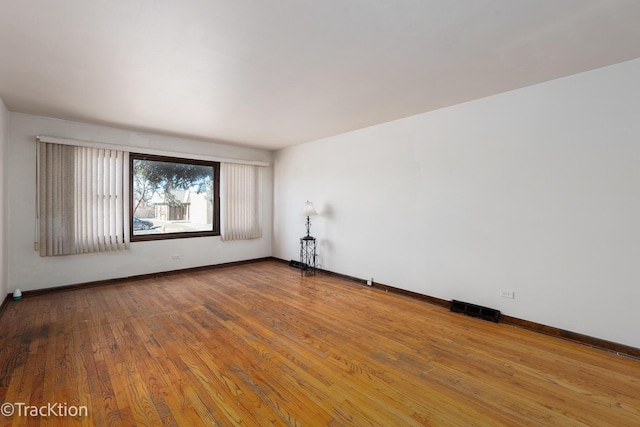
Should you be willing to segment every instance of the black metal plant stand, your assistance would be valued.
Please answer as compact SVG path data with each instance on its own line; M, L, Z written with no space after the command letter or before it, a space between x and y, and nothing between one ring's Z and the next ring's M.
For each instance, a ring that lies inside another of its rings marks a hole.
M316 238L310 235L310 217L307 215L306 222L306 236L300 238L300 251L301 275L311 275L315 276L316 264Z
M300 238L300 251L301 275L311 275L315 276L316 264L316 239L313 237L308 235Z

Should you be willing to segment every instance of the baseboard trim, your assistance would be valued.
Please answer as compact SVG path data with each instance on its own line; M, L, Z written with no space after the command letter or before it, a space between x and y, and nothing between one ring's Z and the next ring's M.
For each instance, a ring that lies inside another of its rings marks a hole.
M450 301L414 292L379 283L373 281L372 287L382 290L386 292L390 292L403 295L445 308L450 310L452 303Z
M9 302L12 298L12 294L7 294L3 301L0 304L0 318L1 318Z
M601 349L618 354L640 359L640 348L638 348L594 337L541 324L535 322L529 321L506 315L502 315L500 319L500 323L504 323L537 332L556 337L576 342L585 345Z
M26 298L53 293L69 291L87 288L105 286L126 282L150 279L179 274L210 270L214 269L225 268L273 260L272 256L254 259L231 262L211 265L172 270L160 272L109 279L95 281L40 289L22 292L23 298Z
M568 331L542 324L502 314L500 317L499 322L559 338L568 340L591 347L615 353L619 355L640 359L640 348L630 346L574 332ZM387 285L381 283L373 282L372 287L376 289L406 296L448 309L451 309L451 301L446 300L422 294ZM367 286L366 280L322 269L317 269L319 273L349 281L361 284ZM286 262L275 257L274 260Z

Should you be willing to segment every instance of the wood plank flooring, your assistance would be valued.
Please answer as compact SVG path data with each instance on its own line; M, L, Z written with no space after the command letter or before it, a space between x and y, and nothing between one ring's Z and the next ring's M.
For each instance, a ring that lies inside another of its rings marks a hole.
M19 403L34 406L56 403L87 407L87 416L0 416L0 425L193 426L279 425L288 426L636 426L640 425L640 361L523 329L470 318L424 302L319 274L314 277L300 277L300 272L274 260L251 264L37 296L9 303L0 321L0 403Z

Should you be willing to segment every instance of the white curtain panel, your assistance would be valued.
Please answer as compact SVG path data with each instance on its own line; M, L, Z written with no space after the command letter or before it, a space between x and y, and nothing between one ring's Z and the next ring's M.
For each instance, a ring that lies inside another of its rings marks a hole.
M262 170L261 166L227 163L221 163L221 237L223 241L260 238L262 234Z
M129 249L128 192L128 153L123 151L54 144L39 142L39 174L40 256L51 256Z

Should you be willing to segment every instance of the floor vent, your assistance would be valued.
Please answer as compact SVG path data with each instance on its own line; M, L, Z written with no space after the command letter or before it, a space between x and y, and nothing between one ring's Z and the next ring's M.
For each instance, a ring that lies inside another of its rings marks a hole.
M477 317L494 322L498 322L501 312L497 310L468 303L455 300L452 300L451 307L451 311L465 314L473 317Z
M295 260L291 260L289 263L289 266L301 269L303 268L307 268L307 266L306 264Z

